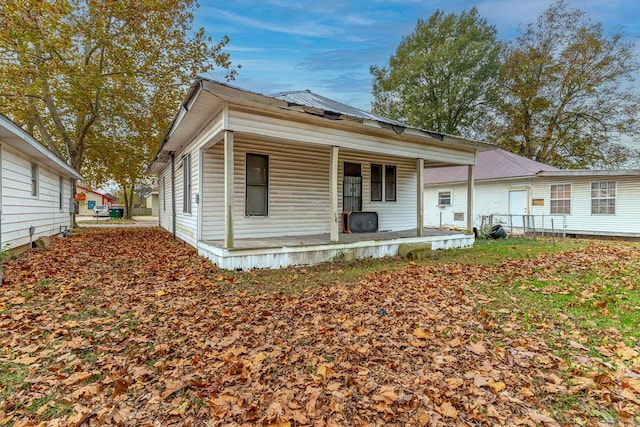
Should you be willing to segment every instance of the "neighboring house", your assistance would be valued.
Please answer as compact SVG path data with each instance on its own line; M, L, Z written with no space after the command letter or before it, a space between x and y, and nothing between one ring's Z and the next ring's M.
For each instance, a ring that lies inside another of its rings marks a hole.
M78 202L79 207L78 211L78 215L85 216L90 216L94 214L93 210L96 205L102 205L111 206L117 200L115 197L92 190L87 187L77 184L76 187L76 199Z
M80 174L33 138L34 137L0 113L0 145L1 181L0 214L1 218L0 247L4 249L16 250L26 247L32 247L38 238L58 234L72 226L72 180L82 179Z
M493 222L515 227L517 232L523 225L540 230L550 231L552 218L555 231L572 235L600 235L640 237L640 226L635 219L640 199L640 170L563 170L498 149L478 153L476 166L474 170L475 189L473 222L475 226L483 225L483 220L493 215ZM425 227L465 227L466 221L467 168L454 167L425 170L425 188L424 193Z
M159 214L159 195L158 191L153 191L147 195L146 200L146 208L151 210L151 216L153 216L157 217Z
M450 165L474 165L476 151L486 149L488 145L452 136L416 129L348 106L307 91L282 93L274 96L257 94L199 77L194 83L164 139L149 171L159 175L159 225L196 248L198 252L223 268L270 268L321 262L337 257L351 258L396 255L401 243L433 242L433 248L472 245L473 236L458 234L454 237L424 236L422 225L423 167ZM368 237L341 233L344 229L373 231ZM404 232L402 239L393 232Z

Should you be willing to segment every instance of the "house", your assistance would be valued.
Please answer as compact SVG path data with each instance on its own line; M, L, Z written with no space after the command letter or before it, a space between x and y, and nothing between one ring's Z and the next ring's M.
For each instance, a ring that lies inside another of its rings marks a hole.
M151 191L146 197L146 206L147 210L151 210L150 211L151 216L153 216L157 217L159 214L159 195L158 191Z
M76 184L76 199L78 202L78 214L82 216L90 216L94 214L93 210L96 205L102 205L111 206L117 199L110 195L101 193L79 184Z
M37 239L58 234L71 227L73 203L72 195L73 181L83 178L80 174L37 141L28 133L5 116L0 114L0 178L1 183L0 212L1 219L0 246L3 250L16 250L33 247Z
M511 231L520 232L524 227L547 232L553 230L569 235L588 235L640 237L640 226L635 220L638 200L640 200L640 170L563 170L519 156L500 149L478 153L474 170L475 188L473 223L478 227L486 225L489 217L495 223L501 223ZM464 199L467 192L467 169L459 167L444 167L444 168L425 170L424 206L426 227L464 227L467 213Z
M477 151L488 149L487 144L414 128L334 101L308 91L288 92L269 97L199 77L192 86L150 166L150 171L158 175L159 191L159 224L176 237L197 248L198 252L221 267L234 269L273 268L321 262L336 258L382 257L397 254L401 244L429 243L435 248L472 245L473 235L463 234L425 236L423 226L423 171L425 167L461 164L472 169ZM348 231L369 231L361 234Z

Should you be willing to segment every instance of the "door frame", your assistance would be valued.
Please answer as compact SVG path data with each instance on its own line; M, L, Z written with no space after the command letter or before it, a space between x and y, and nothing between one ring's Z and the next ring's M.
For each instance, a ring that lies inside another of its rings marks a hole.
M512 212L511 205L511 192L525 192L525 211L524 215L530 215L530 187L508 187L508 207L507 212L511 219ZM517 222L513 221L510 221L512 226L519 227L528 226L528 218L523 222L520 218Z

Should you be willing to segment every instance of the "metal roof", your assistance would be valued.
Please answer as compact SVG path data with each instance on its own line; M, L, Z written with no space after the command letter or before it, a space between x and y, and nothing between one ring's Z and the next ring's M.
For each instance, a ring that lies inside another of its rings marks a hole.
M254 106L260 108L308 114L332 121L349 122L364 129L370 130L374 127L390 130L402 138L424 141L437 144L457 146L468 150L481 151L491 149L496 145L460 137L413 127L391 119L376 115L313 93L309 90L299 91L281 92L274 95L266 95L238 88L227 84L199 76L191 86L172 123L162 140L157 153L148 170L154 172L168 164L172 153L178 152L188 143L194 132L201 128L204 123L211 118L211 112L218 108L225 102L241 105Z
M474 171L474 179L477 181L481 180L504 179L535 176L538 172L545 171L553 172L560 170L558 168L523 157L501 149L478 152L476 156L476 163ZM454 167L431 168L425 169L425 183L430 184L435 184L459 182L465 182L467 179L468 168L465 166L452 166Z
M309 107L324 111L332 112L340 114L367 119L384 122L395 125L405 127L403 123L393 120L371 113L359 109L325 97L314 93L307 89L303 91L295 91L281 92L271 96L271 97L285 101L291 105L297 105Z

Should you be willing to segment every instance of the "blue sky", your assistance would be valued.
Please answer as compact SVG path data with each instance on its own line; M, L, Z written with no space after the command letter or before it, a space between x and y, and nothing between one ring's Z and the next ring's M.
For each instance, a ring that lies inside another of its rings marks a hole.
M281 91L310 89L314 92L365 110L370 110L372 81L368 68L372 65L385 66L403 37L413 32L418 19L427 19L437 10L458 13L476 6L483 17L497 27L499 39L508 40L515 38L518 28L534 21L551 4L551 0L482 0L475 2L464 0L439 1L435 0L304 1L278 0L251 1L247 0L200 0L201 6L195 13L195 27L205 27L207 34L217 41L225 34L231 38L226 50L234 63L243 65L237 78L231 85L260 93L271 94ZM640 4L637 0L571 0L569 4L586 12L594 23L601 22L608 33L621 32L636 43L636 50L640 53ZM224 74L213 72L210 77L223 81Z

